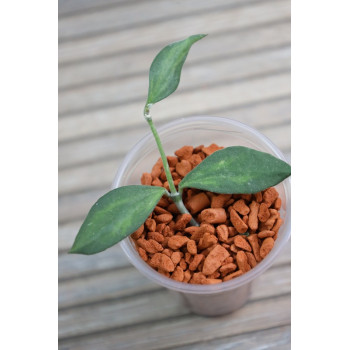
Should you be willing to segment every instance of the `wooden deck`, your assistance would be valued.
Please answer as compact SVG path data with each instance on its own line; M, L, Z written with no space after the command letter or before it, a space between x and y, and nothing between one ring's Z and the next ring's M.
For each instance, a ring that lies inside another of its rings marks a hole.
M167 43L198 33L209 33L208 37L193 46L183 70L182 79L177 92L154 108L154 121L158 126L177 117L203 114L229 117L243 122L260 130L286 153L290 155L290 2L283 0L200 0L174 1L148 0L59 0L59 286L59 348L93 350L116 349L290 349L290 245L285 249L273 266L256 281L249 303L232 315L216 318L209 318L193 315L164 289L143 277L129 263L118 245L96 256L66 255L90 206L109 189L118 167L126 153L149 129L142 116L148 85L148 69L156 53Z

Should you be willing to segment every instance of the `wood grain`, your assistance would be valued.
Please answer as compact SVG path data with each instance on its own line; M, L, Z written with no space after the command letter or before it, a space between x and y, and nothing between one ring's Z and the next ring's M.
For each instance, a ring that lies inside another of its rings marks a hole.
M247 304L242 308L231 315L212 318L190 315L181 316L158 321L147 324L147 327L143 324L123 328L115 329L99 334L95 334L81 338L73 338L61 342L60 349L69 348L89 350L98 348L109 349L115 349L116 344L118 344L118 349L132 349L139 348L153 350L151 349L171 348L176 346L194 343L200 341L210 341L222 337L237 335L248 332L258 331L284 325L288 325L290 321L290 313L286 311L290 306L290 296L282 296L269 298L262 301L258 300Z
M215 34L210 33L205 39L205 45L198 45L195 50L191 50L190 57L185 66L189 68L203 62L209 63L219 58L226 57L240 57L251 53L263 51L291 44L290 43L290 26L289 19L282 19L266 24L244 28L238 32L234 31L225 31L221 33ZM59 86L60 90L65 90L78 88L87 85L96 84L100 84L106 81L126 79L130 77L143 75L144 76L148 74L149 67L158 49L150 46L138 52L128 53L119 53L106 57L101 57L96 60L81 62L60 67L59 82Z
M209 33L213 34L221 32L225 27L225 30L239 30L245 27L255 25L268 23L283 18L289 17L290 13L290 8L289 1L283 1L266 1L246 7L233 8L223 11L214 11L198 16L194 14L185 18L177 18L161 23L149 24L142 28L137 28L114 32L99 36L83 38L78 40L63 42L59 47L59 53L58 55L60 64L70 64L74 62L95 59L102 56L128 51L138 51L148 46L147 43L152 43L153 47L163 47L168 43L182 38L188 36L188 33Z
M64 169L76 167L80 165L96 163L106 160L117 160L128 152L134 142L142 137L149 131L149 127L145 124L144 119L140 117L140 125L133 126L130 130L120 129L99 135L94 136L93 138L79 139L75 141L61 143L59 149L58 157L59 161L59 169ZM290 96L280 98L267 100L239 108L229 107L225 109L218 108L211 111L210 114L216 116L222 116L245 123L263 132L268 129L275 126L289 123L290 117ZM156 121L157 126L161 126L169 120ZM134 137L130 140L129 133L132 133ZM277 136L274 140L278 140Z
M216 86L209 87L203 86L194 91L183 93L179 92L169 97L166 102L157 104L153 108L153 115L156 116L157 122L190 115L210 115L212 110L219 108L238 108L245 105L254 104L268 100L283 97L290 94L290 72L282 72L272 75L251 77L249 80L229 82ZM144 105L144 101L141 101L119 106L112 106L69 116L59 120L59 141L90 136L105 132L138 125L142 122L142 113Z

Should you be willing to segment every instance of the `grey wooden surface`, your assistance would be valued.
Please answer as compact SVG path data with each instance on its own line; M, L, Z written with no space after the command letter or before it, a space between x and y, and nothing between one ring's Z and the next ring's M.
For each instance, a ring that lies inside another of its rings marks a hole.
M243 308L231 315L215 318L207 318L194 315L166 290L143 277L129 263L118 245L100 254L93 256L66 255L79 227L92 204L109 189L114 176L124 156L148 130L141 116L148 86L148 68L156 53L167 43L198 33L209 33L208 37L193 46L183 70L182 80L176 93L154 108L156 124L161 125L179 116L204 115L222 116L238 120L258 129L271 139L285 154L290 155L290 2L283 0L200 0L175 1L151 0L59 0L59 233L58 237L59 287L59 349L66 349L267 349L290 349L290 244L286 247L272 267L256 280L250 300Z

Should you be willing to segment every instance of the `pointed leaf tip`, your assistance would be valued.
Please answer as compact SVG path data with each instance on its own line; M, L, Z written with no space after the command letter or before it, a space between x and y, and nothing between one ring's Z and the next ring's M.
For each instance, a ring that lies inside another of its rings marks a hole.
M241 193L256 193L281 182L291 175L291 168L289 164L267 153L240 146L231 146L215 152L204 160L195 168L185 176L178 186L182 189L190 187L218 193L230 193L234 194Z
M163 187L134 185L117 188L111 191L100 198L91 208L76 237L73 245L69 252L71 254L84 254L88 255L100 252L114 245L139 228L145 221L166 191Z
M179 84L182 68L190 49L193 44L207 35L208 34L196 34L198 35L193 35L181 41L179 41L169 44L160 51L152 62L149 74L149 85L148 96L146 104L147 105L153 104L165 98L174 92L177 88Z

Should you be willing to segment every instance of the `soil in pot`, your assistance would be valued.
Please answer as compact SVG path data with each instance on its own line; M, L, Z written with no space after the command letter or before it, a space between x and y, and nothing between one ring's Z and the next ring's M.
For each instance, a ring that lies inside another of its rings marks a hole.
M194 189L185 189L183 195L184 203L196 221L200 223L199 227L190 225L191 215L187 214L181 214L174 203L167 198L163 197L147 220L132 236L139 254L144 261L161 274L180 282L196 284L210 284L221 283L242 275L252 269L267 256L272 249L283 221L279 213L281 205L281 200L276 189L271 187L263 191L253 194L220 194ZM213 143L208 148L202 145L197 147L185 146L175 152L174 156L167 157L176 187L183 177L209 155L222 148ZM144 173L141 178L141 183L145 185L162 186L170 190L160 158L152 169L151 173Z

